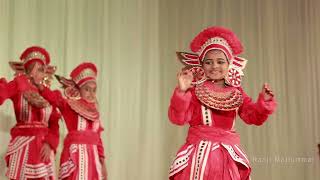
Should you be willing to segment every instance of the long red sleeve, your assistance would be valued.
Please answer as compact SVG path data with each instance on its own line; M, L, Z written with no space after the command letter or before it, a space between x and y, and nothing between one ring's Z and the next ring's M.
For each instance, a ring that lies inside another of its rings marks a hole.
M16 76L12 81L8 82L7 82L5 78L1 78L0 81L0 105L7 99L12 97L18 93L19 92L23 91L29 86L27 81L28 81L26 76L24 75L19 75L21 76Z
M45 99L49 101L50 104L54 106L59 108L61 112L62 111L63 111L67 105L67 102L62 95L60 91L56 90L52 91L48 88L44 87L43 92L42 90L41 94Z
M47 136L46 136L44 141L48 143L50 146L52 150L54 150L55 153L59 143L59 121L61 117L60 113L58 112L57 108L53 107L53 111L49 119L48 127L49 131Z
M190 106L192 98L192 94L190 89L186 93L180 92L178 88L175 88L175 89L171 98L170 104L169 108L168 113L169 118L172 123L178 125L183 125L191 120L192 116L192 107Z
M105 158L104 149L103 143L101 138L101 134L104 129L102 128L104 127L100 127L99 132L99 137L100 135L98 146L97 144L98 154L100 158Z
M7 82L5 78L1 78L0 81L0 105L3 104L3 103L7 98L8 97L7 92Z
M274 98L272 98L268 101L264 100L263 94L260 93L257 102L253 102L251 98L241 89L240 90L242 91L243 99L243 103L240 107L238 112L240 117L244 122L248 124L261 125L265 122L270 114L272 114L276 107L276 102Z

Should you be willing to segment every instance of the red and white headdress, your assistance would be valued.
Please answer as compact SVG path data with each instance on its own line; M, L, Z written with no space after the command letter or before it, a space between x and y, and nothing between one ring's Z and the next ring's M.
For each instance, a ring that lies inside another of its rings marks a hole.
M96 81L97 74L97 70L96 66L92 63L88 62L86 62L77 66L70 74L70 76L75 83L76 83L78 87L80 87L86 83L86 82L91 81Z
M50 63L50 56L46 49L43 48L39 46L32 46L24 50L20 57L21 62L14 61L10 61L9 64L12 69L16 72L16 75L25 73L25 69L34 62L38 62L41 64L46 66L45 70L48 75L50 76L54 74L56 70L56 67L54 66L49 65Z
M50 58L49 54L44 48L37 46L33 46L28 48L21 54L20 59L23 63L25 68L33 62L35 62L35 61L40 63L43 65L48 65L50 62Z
M244 69L246 64L247 60L238 56L243 50L242 44L235 34L230 30L222 27L214 26L206 29L199 33L192 41L190 45L190 49L195 53L177 52L177 56L184 65L194 67L198 72L201 67L202 62L207 52L214 49L221 50L226 56L229 62L229 68L227 76L225 78L225 82L230 85L238 88L241 84L241 79L244 74L242 70Z
M66 78L62 76L55 75L57 79L63 86L65 95L70 99L80 99L80 93L79 88L86 83L90 81L92 81L96 82L97 72L97 70L96 66L92 63L88 62L84 62L77 66L70 74L71 79Z

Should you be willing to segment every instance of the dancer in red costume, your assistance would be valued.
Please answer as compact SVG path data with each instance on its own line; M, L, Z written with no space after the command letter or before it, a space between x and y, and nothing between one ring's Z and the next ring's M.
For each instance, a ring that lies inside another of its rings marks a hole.
M31 179L54 179L54 154L59 142L59 130L58 123L60 116L56 108L50 105L39 93L37 86L39 84L45 84L45 82L54 72L56 68L49 66L50 60L48 52L43 48L34 46L26 49L22 54L20 58L22 62L10 62L10 66L16 71L16 75L13 81L8 82L3 78L0 79L0 106L7 99L11 99L13 103L17 124L11 130L11 138L5 158L8 168L5 175L10 179L28 180Z
M268 84L264 84L257 100L257 102L253 102L251 98L245 93L241 86L242 71L246 64L246 60L237 56L243 51L241 43L233 32L223 27L211 27L202 31L195 37L190 46L193 53L177 52L178 57L186 66L177 76L178 84L173 93L168 113L171 122L178 125L190 124L186 143L180 148L175 159L170 168L169 179L174 180L249 180L251 170L248 158L240 146L240 139L234 128L236 116L239 115L242 120L248 124L261 125L266 121L268 117L275 109L276 103L272 92Z
M106 179L107 175L106 167L104 159L104 150L100 135L103 130L100 119L96 95L96 90L97 86L96 82L97 70L95 65L91 63L82 63L73 70L70 75L71 80L62 77L58 77L59 81L64 85L64 92L66 97L63 97L59 91L51 91L47 88L42 88L42 95L51 103L55 105L59 108L68 129L68 133L64 141L64 147L61 157L59 175L59 179L82 180L95 180Z

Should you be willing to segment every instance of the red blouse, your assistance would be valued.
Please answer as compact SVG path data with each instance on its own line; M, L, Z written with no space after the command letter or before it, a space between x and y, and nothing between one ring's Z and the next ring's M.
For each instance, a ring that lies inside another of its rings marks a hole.
M42 92L42 96L46 98L53 105L58 107L62 115L67 127L69 133L79 131L78 129L79 125L78 116L79 118L79 113L78 113L71 108L67 100L62 96L61 92L57 90L53 91L47 88L45 88ZM99 157L104 158L104 149L102 141L100 135L103 130L103 126L102 128L99 118L95 121L89 120L85 118L84 117L82 118L86 119L87 125L85 129L85 131L89 132L91 131L95 131L94 129L97 124L95 123L98 123L98 128L96 132L98 133L99 137L98 143L97 146ZM87 102L80 102L85 104ZM81 100L79 101L83 101L85 100Z
M237 112L241 118L244 122L248 124L261 125L265 122L270 114L275 110L276 103L273 97L270 101L265 101L262 94L259 95L257 102L253 102L251 98L244 92L242 88L238 88L242 94L243 102L241 106L236 110L227 111L212 109L210 109L212 113L210 114L214 125L223 129L229 130L233 129L234 124ZM185 93L181 92L176 88L172 96L171 101L168 112L168 115L171 122L178 125L183 125L188 123L192 126L203 125L203 120L201 107L202 103L198 99L195 93L195 88L192 88Z
M11 129L11 133L12 137L24 135L26 136L31 135L38 135L41 128L41 131L45 130L46 134L44 141L48 143L54 151L55 151L59 143L59 126L58 122L60 118L60 114L55 107L50 105L42 108L37 107L27 100L26 93L31 93L35 95L39 95L41 97L38 90L29 80L25 75L20 75L15 77L12 81L8 82L3 78L0 79L0 105L3 104L6 99L11 99L13 103L16 119L16 125Z

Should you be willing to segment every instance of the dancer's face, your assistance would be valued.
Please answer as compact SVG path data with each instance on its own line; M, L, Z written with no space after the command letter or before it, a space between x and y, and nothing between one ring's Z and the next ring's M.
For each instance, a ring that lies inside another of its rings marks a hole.
M39 85L43 81L45 76L46 76L45 70L45 66L38 62L33 62L35 63L30 64L27 69L26 72L29 76L33 82L34 83Z
M97 86L95 81L88 81L88 82L81 86L80 89L80 94L81 98L82 98L88 102L94 103L95 101L96 103L96 90Z
M203 67L206 77L213 80L221 80L225 78L228 72L228 68L229 64L225 55L222 51L218 50L211 50L206 54L204 59L203 62Z

